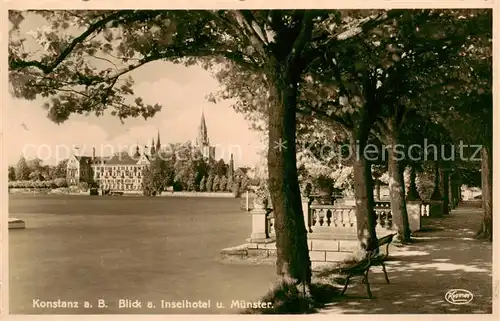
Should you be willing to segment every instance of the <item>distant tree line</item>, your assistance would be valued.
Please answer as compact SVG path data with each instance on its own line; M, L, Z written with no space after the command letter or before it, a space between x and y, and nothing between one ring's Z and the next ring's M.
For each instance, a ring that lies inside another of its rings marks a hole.
M43 161L38 158L28 160L22 155L15 166L8 166L8 175L9 187L14 188L50 188L65 187L67 186L66 175L66 168L68 159L64 159L54 166L50 165L43 165Z
M248 188L249 184L249 179L244 173L234 170L234 164L232 158L228 164L221 158L217 161L204 157L200 150L189 143L185 144L171 144L167 150L163 150L153 157L152 157L150 166L144 170L143 189L144 195L153 196L158 194L170 187L175 191L227 192L232 192L236 195Z

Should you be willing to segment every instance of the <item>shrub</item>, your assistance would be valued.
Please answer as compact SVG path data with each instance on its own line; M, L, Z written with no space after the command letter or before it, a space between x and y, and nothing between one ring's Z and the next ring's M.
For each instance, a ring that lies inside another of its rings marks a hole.
M182 191L182 183L181 183L177 181L176 180L173 184L173 186L172 186L174 191Z
M235 197L239 197L240 195L240 185L239 181L235 181L234 183L233 181L232 188L232 192Z
M316 312L318 308L322 308L326 303L331 302L340 296L340 291L334 286L330 284L312 283L309 288L309 293L297 288L297 286L283 282L279 283L264 296L260 301L271 303L271 307L267 308L249 308L244 311L243 314L303 314Z
M226 191L231 192L232 192L234 183L234 180L232 176L228 176L227 181Z
M203 176L200 182L200 187L199 187L201 192L207 191L206 190L206 176Z
M88 191L89 186L87 182L80 182L78 185L78 189L81 191L85 192Z
M242 191L247 191L249 187L249 180L247 176L246 175L241 178L240 189Z
M190 191L196 191L196 182L195 175L192 173L190 173L187 182L187 190Z
M213 180L212 187L212 191L216 192L220 190L219 188L220 178L219 176L215 176Z
M214 178L213 175L209 175L209 176L206 183L206 188L207 192L212 192L213 190L213 182Z
M68 187L68 186L67 182L65 178L57 178L54 180L54 184L58 187Z
M44 179L43 175L38 171L34 171L29 174L29 179L33 181L43 181Z
M32 181L22 180L24 181L15 181L9 182L9 188L29 189L32 188L44 188L45 186L45 182L39 181L38 182Z
M219 191L223 192L226 191L227 185L227 180L226 176L222 176L220 179L219 184Z

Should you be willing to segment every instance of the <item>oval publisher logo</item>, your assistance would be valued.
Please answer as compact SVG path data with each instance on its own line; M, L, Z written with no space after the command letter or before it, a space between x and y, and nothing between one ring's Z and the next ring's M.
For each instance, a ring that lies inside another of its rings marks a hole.
M473 299L473 295L470 291L463 289L452 289L447 292L445 296L446 301L452 304L458 305L470 303Z

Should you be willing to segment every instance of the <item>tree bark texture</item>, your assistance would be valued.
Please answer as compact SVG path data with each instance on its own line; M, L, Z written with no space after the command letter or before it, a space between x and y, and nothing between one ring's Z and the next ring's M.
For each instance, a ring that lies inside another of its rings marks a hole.
M431 199L434 200L442 200L442 196L440 190L440 177L439 164L436 160L435 165L435 169L434 186L434 190L431 196Z
M487 240L492 241L493 234L492 209L492 146L483 146L481 152L481 167L482 189L483 218L480 229L477 234L478 238Z
M397 130L392 122L388 122L389 132L389 137L386 138L389 145L388 152L388 164L389 184L391 208L393 222L398 231L398 236L403 243L407 243L411 241L409 223L405 197L405 186L404 182L403 169L395 151L395 147L399 143L399 138Z
M449 200L450 202L449 193L449 173L448 169L441 169L440 172L440 178L441 188L443 203L443 214L449 214Z
M351 138L351 142L353 161L354 191L356 207L357 233L358 240L361 246L361 249L365 250L377 244L376 225L376 219L374 209L373 186L371 170L371 166L365 158L362 152L364 150L366 143L366 139L364 139L363 135L357 135L355 129ZM356 144L359 143L359 154L357 153Z
M274 212L277 254L277 274L288 283L301 284L310 284L311 278L311 266L308 249L306 229L303 216L296 161L296 105L298 73L285 65L278 62L274 74L274 84L270 84L272 98L269 110L269 145L268 154L269 188Z

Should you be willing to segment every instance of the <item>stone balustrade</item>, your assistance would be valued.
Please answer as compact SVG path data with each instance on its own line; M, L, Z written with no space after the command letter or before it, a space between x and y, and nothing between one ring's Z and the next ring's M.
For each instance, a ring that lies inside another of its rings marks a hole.
M393 221L392 216L390 201L376 201L375 204L374 208L376 219L377 224L376 226L381 228L392 229L393 225Z
M355 208L351 206L328 205L314 204L309 205L310 217L308 225L313 232L315 228L326 227L355 227L356 220L355 213Z
M430 216L430 204L426 202L422 202L420 208L420 215L421 217L425 217Z
M338 262L350 257L359 247L359 242L357 236L356 206L354 200L331 200L324 197L320 199L303 198L302 202L305 226L307 230L307 241L311 263L316 264L322 264L326 262ZM265 261L275 262L276 251L275 222L274 213L263 204L254 202L251 212L252 218L252 233L245 244L237 247L229 248L222 250L223 256L233 259L246 259L250 258L254 261L257 257ZM390 201L376 201L374 205L374 215L376 219L377 237L396 232L400 223L392 216ZM432 216L432 203L413 200L406 201L410 230L413 232L421 229L421 217Z
M356 235L356 224L355 205L349 202L342 201L338 202L332 201L329 205L322 202L317 202L310 198L302 200L305 226L309 235L308 237L320 239L327 239L344 238L348 235ZM274 228L275 224L272 210L261 208L255 208L251 211L253 218L253 226L251 239L274 239L275 233ZM378 230L393 230L397 229L397 225L393 220L391 209L390 201L376 201L374 205L374 209ZM429 203L420 201L407 201L407 208L411 232L421 229L420 217L430 216L431 210Z

